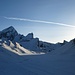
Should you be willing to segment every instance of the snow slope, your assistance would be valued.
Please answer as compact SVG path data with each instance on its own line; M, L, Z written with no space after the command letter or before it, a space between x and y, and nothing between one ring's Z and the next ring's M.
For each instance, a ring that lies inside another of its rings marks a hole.
M46 54L40 55L22 55L20 56L15 54L10 51L6 50L2 47L0 45L0 75L75 75L75 43L74 45L73 41L71 41L59 49L56 50Z
M64 43L60 43L54 44L41 41L39 41L39 38L35 38L33 37L33 33L30 33L26 36L19 34L18 34L16 30L11 26L11 27L5 29L1 31L0 32L0 75L75 75L75 39L74 39L69 42L64 41ZM47 54L42 54L39 52L44 52Z
M56 50L51 52L50 54L57 55L59 54L62 55L60 54L65 55L75 55L75 45L72 39L71 41L58 49L56 49Z
M28 54L33 54L31 51L26 49L19 45L20 44L16 42L16 48L15 45L10 41L9 40L10 44L11 45L8 45L4 43L3 42L1 47L5 48L6 49L19 55L22 55L25 54L23 55Z

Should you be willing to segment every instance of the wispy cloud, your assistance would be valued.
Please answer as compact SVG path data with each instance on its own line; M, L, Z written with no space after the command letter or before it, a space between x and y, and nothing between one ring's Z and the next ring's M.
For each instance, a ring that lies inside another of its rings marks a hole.
M5 17L3 18L13 20L24 21L33 22L42 23L49 24L53 24L61 26L71 27L75 27L74 25L71 25L62 23L52 22L40 20L34 20L30 19L20 18L9 17Z

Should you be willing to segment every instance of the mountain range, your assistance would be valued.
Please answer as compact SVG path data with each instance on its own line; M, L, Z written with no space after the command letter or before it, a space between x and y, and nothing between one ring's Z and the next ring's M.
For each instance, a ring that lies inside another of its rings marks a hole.
M16 31L14 27L11 26L1 31L0 32L0 75L75 75L75 39L73 39L68 42L64 40L64 42L62 43L56 43L56 44L40 41L39 38L34 38L34 37L33 33L29 33L29 34L25 36L20 34Z
M19 34L13 26L11 26L1 31L0 32L0 45L4 46L8 46L3 48L11 48L12 50L13 51L19 54L25 54L23 53L27 54L29 54L25 52L25 50L29 50L27 51L31 53L31 54L36 53L44 53L51 52L51 51L56 49L62 46L66 43L68 42L66 41L65 41L62 43L56 43L56 44L44 42L39 40L39 38L34 38L34 34L33 33L29 33L29 34L25 36L21 34Z

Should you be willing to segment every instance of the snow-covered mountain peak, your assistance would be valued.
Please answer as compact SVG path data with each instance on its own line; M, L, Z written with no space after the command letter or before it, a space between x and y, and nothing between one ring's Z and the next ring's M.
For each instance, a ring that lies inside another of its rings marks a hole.
M30 33L25 37L30 40L33 39L33 33Z
M12 26L11 26L3 30L1 31L3 32L14 31L16 31L14 27Z
M13 40L16 35L18 35L18 33L13 26L11 26L1 31L0 32L0 38L6 38L10 40Z

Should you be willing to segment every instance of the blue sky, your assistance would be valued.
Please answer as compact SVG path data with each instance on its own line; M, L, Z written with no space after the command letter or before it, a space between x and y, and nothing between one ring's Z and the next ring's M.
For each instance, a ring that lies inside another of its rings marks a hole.
M74 20L75 20L75 0L0 0L0 30L4 29L4 28L7 28L7 27L11 26L11 25L14 26L14 27L18 32L22 34L27 35L28 33L33 32L35 37L39 37L40 38L40 40L43 40L43 41L48 41L48 42L58 42L59 41L59 42L62 42L63 40L67 40L68 41L72 39L75 38L75 27L72 26L75 26L75 21ZM37 21L46 21L42 23L42 22L34 22L36 19ZM24 19L34 20L33 21L27 21L28 20L24 21ZM54 24L51 23L45 23L45 22L53 22ZM13 18L19 18L19 20L16 19L13 19ZM12 18L12 19L9 19L9 18ZM20 19L23 19L23 20L20 20ZM56 23L59 23L59 24L56 24ZM64 24L64 25L61 25L61 24ZM70 26L68 26L69 24ZM7 18L4 18L7 17Z

